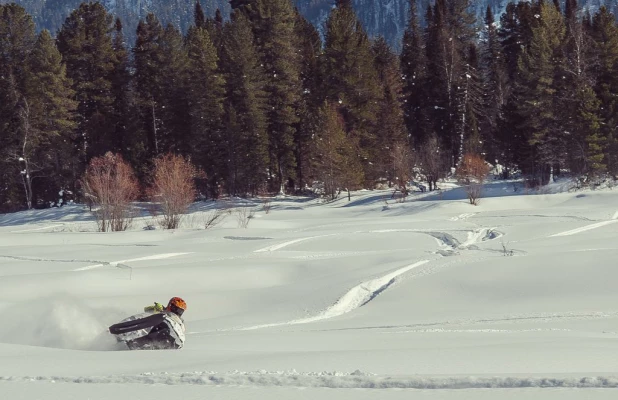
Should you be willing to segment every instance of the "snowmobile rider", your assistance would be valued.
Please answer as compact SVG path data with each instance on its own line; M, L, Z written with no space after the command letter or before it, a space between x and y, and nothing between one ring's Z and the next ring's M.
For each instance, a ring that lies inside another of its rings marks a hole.
M186 302L182 298L178 297L172 297L169 301L167 307L163 307L163 305L157 302L154 302L154 305L144 307L144 311L147 312L157 313L164 312L170 312L175 314L179 317L181 317L187 307Z

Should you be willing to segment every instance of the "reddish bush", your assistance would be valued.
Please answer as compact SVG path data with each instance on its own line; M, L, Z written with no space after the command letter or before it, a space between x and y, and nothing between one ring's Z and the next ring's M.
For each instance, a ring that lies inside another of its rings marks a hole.
M170 154L166 154L156 159L153 174L152 185L149 190L149 194L151 199L159 204L161 213L159 221L160 225L165 229L175 229L179 227L182 219L188 208L194 202L196 194L195 181L198 176L198 171L190 161L181 156Z
M469 153L465 154L457 170L457 174L461 183L466 184L466 190L470 204L477 205L482 193L482 187L487 175L489 172L489 167L482 157L476 154Z
M413 154L408 144L404 143L396 143L391 153L393 168L394 180L402 194L401 202L403 202L409 193L407 186L407 184L410 180L412 176L412 172L414 164Z
M120 155L109 152L101 157L96 157L91 160L82 179L82 183L85 190L85 195L97 220L98 227L100 232L115 231L124 231L131 225L133 213L130 208L131 202L135 200L140 192L138 182L130 165L124 161Z

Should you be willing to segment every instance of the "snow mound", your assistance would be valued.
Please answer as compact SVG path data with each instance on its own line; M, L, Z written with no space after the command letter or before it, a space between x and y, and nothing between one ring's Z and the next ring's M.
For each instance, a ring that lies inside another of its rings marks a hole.
M445 377L401 376L396 377L380 376L357 370L351 373L339 372L308 372L300 373L293 370L288 372L280 371L272 372L261 370L253 372L234 371L221 374L213 371L185 373L145 373L137 375L94 376L76 377L50 376L22 377L0 376L0 382L42 382L92 384L148 384L226 386L285 387L339 388L402 389L494 389L517 388L618 388L618 377L533 377L517 376L481 377L467 376Z

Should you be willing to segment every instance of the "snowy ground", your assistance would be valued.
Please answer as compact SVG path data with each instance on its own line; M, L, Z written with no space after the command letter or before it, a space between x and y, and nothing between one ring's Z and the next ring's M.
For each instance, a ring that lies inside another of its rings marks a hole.
M618 375L618 190L525 196L510 183L493 183L478 207L468 205L455 190L409 202L384 204L390 192L368 191L355 193L350 203L344 199L328 205L301 198L275 199L268 215L260 207L246 229L238 228L235 214L208 231L201 228L214 203L197 204L187 218L185 228L176 231L144 230L150 218L137 219L131 232L97 234L91 216L79 206L0 215L0 363L0 397L10 399L148 399L172 396L187 399L423 399L615 399ZM185 348L179 351L120 351L105 328L155 301L164 302L171 296L181 296L189 303L185 317L188 333Z

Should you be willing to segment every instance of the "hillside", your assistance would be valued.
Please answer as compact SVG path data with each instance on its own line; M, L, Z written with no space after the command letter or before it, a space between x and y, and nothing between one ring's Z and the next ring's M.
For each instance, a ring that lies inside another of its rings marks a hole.
M200 221L223 202L196 204L179 231L144 230L151 217L139 217L127 233L97 233L88 210L78 205L0 215L0 309L6 317L0 328L0 358L11 361L0 363L0 392L13 399L113 398L144 399L166 395L188 399L323 398L336 399L451 399L610 399L615 393L601 388L618 387L615 353L618 349L618 295L615 289L618 228L618 192L604 191L486 198L476 208L463 200L422 200L385 205L389 192L360 191L349 202L344 199L327 204L300 197L274 198L269 214L259 204L235 199L226 204L234 209L255 206L256 214L246 229L238 228L235 211L218 226L205 231ZM105 331L108 326L156 301L163 302L171 296L182 296L187 302L185 347L178 351L123 351ZM492 194L508 194L512 184L495 183Z
M193 14L194 4L193 0L102 0L103 4L124 22L127 38L132 43L137 22L149 12L153 12L165 23L173 23L184 31L193 23ZM368 32L373 36L383 35L391 45L398 49L407 21L408 0L353 0L354 7ZM34 18L37 26L55 32L59 29L67 15L82 1L78 0L16 0L15 2L24 6ZM303 15L319 29L327 17L330 9L334 3L333 0L295 0L295 4ZM497 16L505 9L508 0L479 0L471 3L481 22L487 6L491 7ZM224 0L200 0L207 15L213 16L218 7L227 18L230 11L229 1ZM596 9L602 4L607 4L610 9L615 10L617 4L616 0L583 0L580 5ZM424 15L427 2L423 0L417 0L420 15ZM6 0L0 0L0 3L11 2Z

